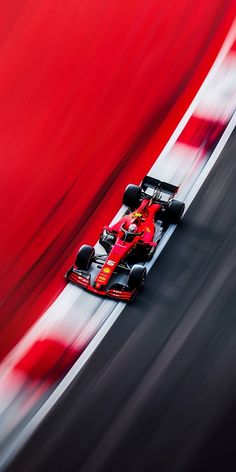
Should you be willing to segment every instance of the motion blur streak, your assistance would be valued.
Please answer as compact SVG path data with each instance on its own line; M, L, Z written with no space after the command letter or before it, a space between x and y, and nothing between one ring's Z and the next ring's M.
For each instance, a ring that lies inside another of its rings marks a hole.
M12 2L0 2L0 60L2 72L0 76L0 143L2 167L0 211L1 223L1 256L0 277L1 313L0 322L1 336L0 357L4 356L63 287L62 276L72 260L74 250L85 237L91 244L97 239L100 226L111 218L118 206L122 188L131 180L138 181L150 167L201 83L220 47L235 13L235 0L180 0L154 0L121 2L117 0L71 0L65 4L62 0L16 0ZM112 197L103 201L108 188Z

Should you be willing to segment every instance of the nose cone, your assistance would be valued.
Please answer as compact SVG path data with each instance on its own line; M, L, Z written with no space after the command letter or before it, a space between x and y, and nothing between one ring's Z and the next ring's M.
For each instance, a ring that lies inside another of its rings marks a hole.
M113 271L113 267L116 266L116 262L108 258L105 263L104 265L98 274L95 280L94 287L99 290L100 289L101 290L105 288L108 282L109 281Z

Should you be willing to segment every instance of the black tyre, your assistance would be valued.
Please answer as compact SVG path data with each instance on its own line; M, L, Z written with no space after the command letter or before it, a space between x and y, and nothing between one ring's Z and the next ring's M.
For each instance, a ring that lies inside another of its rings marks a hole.
M185 204L184 203L177 200L173 199L169 204L166 210L166 214L167 222L170 224L178 224L181 220L185 208Z
M140 186L129 184L126 188L123 197L123 204L127 205L131 210L132 210L136 209L139 205L141 197L141 194L142 190Z
M130 272L128 280L128 286L130 290L134 290L135 288L138 290L140 290L144 284L144 283L147 273L146 267L137 264L133 266Z
M76 257L75 262L75 264L79 269L84 270L89 270L90 267L92 262L93 256L94 258L95 251L94 247L87 245L83 245L79 250Z

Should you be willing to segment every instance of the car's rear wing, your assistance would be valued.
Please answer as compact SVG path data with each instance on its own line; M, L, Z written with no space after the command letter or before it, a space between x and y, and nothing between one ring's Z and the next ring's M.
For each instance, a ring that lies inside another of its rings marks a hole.
M142 189L145 191L149 188L156 189L158 189L163 192L174 196L177 192L179 188L179 187L169 183L161 181L155 178L148 175L146 176L145 176L141 184Z

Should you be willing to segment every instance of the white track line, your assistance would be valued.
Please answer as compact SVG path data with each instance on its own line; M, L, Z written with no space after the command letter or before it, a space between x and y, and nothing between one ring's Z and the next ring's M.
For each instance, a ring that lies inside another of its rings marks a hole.
M202 186L208 175L215 164L219 156L225 145L232 133L236 125L236 113L235 111L229 123L222 136L212 154L199 176L188 195L185 200L185 213L189 207L194 199L196 195Z
M163 150L160 154L158 159L147 174L151 174L154 170L155 173L155 167L158 161L160 164L160 159L164 158L169 152L179 137L184 128L198 106L203 95L209 86L210 83L216 75L219 69L227 55L235 40L236 34L236 20L235 20L227 36L219 53L208 74L202 84L200 88L183 117L180 121L175 130Z

